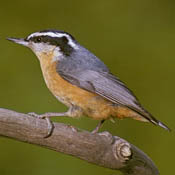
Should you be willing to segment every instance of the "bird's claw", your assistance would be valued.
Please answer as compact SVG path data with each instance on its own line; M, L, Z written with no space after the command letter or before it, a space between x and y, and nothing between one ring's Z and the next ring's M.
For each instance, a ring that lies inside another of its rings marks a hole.
M99 128L96 128L90 132L93 134L99 133L98 132Z
M42 115L37 114L33 112L31 112L27 114L29 115L39 119L45 119L47 123L48 127L48 132L46 136L43 137L45 138L49 138L47 137L51 136L52 132L53 132L54 126L49 117L47 117L41 114Z
M48 125L48 132L46 136L43 137L45 138L49 138L47 137L51 136L52 132L53 132L54 126L50 119L51 118L45 117L46 120Z

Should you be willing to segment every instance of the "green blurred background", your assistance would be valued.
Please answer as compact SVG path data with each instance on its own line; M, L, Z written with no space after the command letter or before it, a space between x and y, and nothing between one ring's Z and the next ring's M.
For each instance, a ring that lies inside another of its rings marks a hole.
M108 121L104 125L101 131L106 130L127 140L137 146L150 156L157 166L162 175L172 175L174 172L175 150L175 135L174 131L175 126L175 92L175 1L171 0L164 1L162 0L125 0L95 0L91 1L73 0L51 0L47 1L43 0L33 0L27 1L13 0L1 1L0 10L0 83L0 107L7 108L26 113L33 111L40 113L51 111L65 111L66 107L57 101L51 94L45 86L38 61L33 53L29 50L19 45L14 44L4 39L7 37L24 37L33 32L45 29L59 29L64 30L70 33L83 45L93 52L105 62L113 73L117 75L133 90L142 103L152 114L170 127L173 131L170 133L158 127L132 120L128 120L118 121L114 124ZM79 175L99 174L102 175L120 174L120 172L110 170L90 164L78 159L35 146L0 137L0 175L50 175L66 174ZM97 122L85 117L78 119L71 119L66 118L54 118L53 121L64 122L86 130L91 130L96 126Z

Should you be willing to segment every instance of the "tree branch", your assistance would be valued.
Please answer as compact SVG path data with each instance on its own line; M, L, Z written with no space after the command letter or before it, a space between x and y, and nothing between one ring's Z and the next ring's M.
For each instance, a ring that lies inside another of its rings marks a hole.
M158 175L159 173L157 169L151 159L145 154L140 150L133 145L129 143L123 139L116 136L112 136L110 133L106 132L95 134L85 131L81 131L71 126L60 123L54 123L55 128L51 136L47 138L43 138L47 133L47 124L45 120L35 118L26 114L18 113L14 111L0 108L0 135L15 139L23 142L27 142L33 144L45 147L49 149L71 155L79 158L91 163L101 166L112 169L120 170L123 174L128 175Z

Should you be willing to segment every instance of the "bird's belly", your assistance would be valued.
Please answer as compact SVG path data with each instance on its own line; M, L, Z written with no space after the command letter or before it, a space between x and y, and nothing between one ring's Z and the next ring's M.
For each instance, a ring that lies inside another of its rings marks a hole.
M52 76L53 79L50 81L51 80L47 80L47 85L50 90L57 99L64 104L69 107L74 106L80 107L82 112L83 110L83 114L93 118L96 119L103 119L108 117L109 116L110 116L111 111L110 111L112 106L111 102L108 101L98 95L94 93L89 92L78 87L68 82L63 79L57 74L55 77Z
M111 117L116 117L121 119L126 118L133 118L137 120L143 120L144 118L142 117L137 113L124 106L116 105L100 96L94 93L92 93L75 86L63 79L57 74L54 79L50 82L48 82L48 87L57 99L68 107L75 106L79 107L81 109L79 115L78 112L76 117L80 117L83 114L94 119L98 120L107 119Z

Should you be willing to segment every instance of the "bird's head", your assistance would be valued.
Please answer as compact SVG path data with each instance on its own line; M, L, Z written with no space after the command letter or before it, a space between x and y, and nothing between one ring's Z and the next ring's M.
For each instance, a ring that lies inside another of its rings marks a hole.
M42 31L36 32L31 34L25 38L7 38L7 39L16 43L19 44L23 45L29 48L36 54L39 59L39 60L43 58L43 55L52 55L52 61L58 61L62 59L64 59L69 56L75 51L79 49L79 45L73 36L72 36L68 33L63 31L51 30L44 30Z

